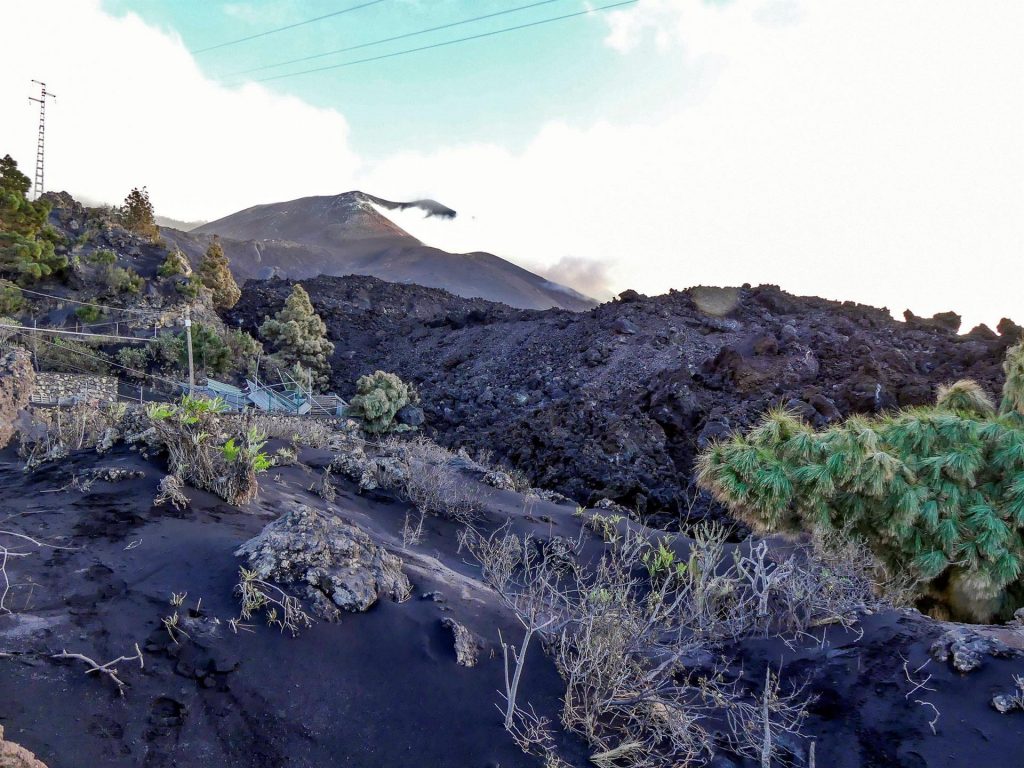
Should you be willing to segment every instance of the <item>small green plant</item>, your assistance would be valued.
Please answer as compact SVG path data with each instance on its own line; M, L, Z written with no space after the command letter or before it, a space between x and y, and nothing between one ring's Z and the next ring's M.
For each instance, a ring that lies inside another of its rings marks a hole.
M85 305L78 307L75 311L75 315L84 323L95 323L102 319L103 315L103 311L98 307L91 305Z
M222 452L226 461L233 462L237 460L241 453L241 447L236 444L235 438L230 438L222 447Z
M641 561L647 569L649 577L653 580L660 580L673 575L681 577L686 573L687 563L676 562L676 554L665 539L660 539L656 548L645 551L641 556Z
M88 263L99 266L109 266L115 264L117 260L117 256L113 251L106 249L100 249L89 254L84 258Z
M243 435L232 437L219 444L215 436L224 430L225 422L216 417L228 408L224 401L218 398L191 397L186 394L177 404L153 403L147 406L146 412L159 440L168 449L170 474L198 488L211 491L232 504L243 504L252 500L258 491L257 475L267 470L271 465L270 458L262 451L266 440L265 435L255 428L248 429Z
M158 269L158 276L165 278L179 276L189 276L192 272L191 267L184 253L179 248L175 248L168 252L167 256Z
M606 515L596 512L584 521L584 526L601 536L606 543L615 544L620 540L621 536L616 526L623 521L624 517L619 514L610 514Z
M248 464L256 474L264 472L274 465L271 457L262 450L266 442L266 436L254 428L250 428L241 444L231 437L221 448L224 459L229 463L241 463Z
M193 275L187 279L179 281L175 284L175 288L178 292L187 297L193 299L199 296L203 286L201 281L197 276Z
M146 405L146 412L149 419L153 421L166 421L172 417L176 412L175 405L168 403L153 402Z
M145 285L145 280L133 270L115 266L106 266L103 271L102 278L104 284L108 290L114 293L124 293L139 294Z
M182 397L181 403L182 421L187 424L196 424L205 414L219 414L227 411L228 407L223 398L218 397L210 398L189 396L187 395Z

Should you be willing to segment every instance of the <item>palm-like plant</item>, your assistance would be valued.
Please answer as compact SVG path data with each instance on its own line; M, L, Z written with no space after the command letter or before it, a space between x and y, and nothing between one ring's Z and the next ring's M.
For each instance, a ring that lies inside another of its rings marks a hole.
M1024 600L1024 344L1008 350L1004 367L1006 380L999 410L977 384L967 380L940 388L936 404L874 417L854 416L819 433L785 410L770 411L755 429L709 447L698 459L698 481L743 520L759 529L792 531L840 529L863 539L889 565L919 580L919 594L939 600L957 617L984 621Z

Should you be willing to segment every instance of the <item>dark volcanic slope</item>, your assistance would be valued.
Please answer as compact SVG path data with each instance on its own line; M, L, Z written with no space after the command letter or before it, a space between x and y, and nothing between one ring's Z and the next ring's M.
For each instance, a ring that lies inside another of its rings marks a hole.
M360 495L344 480L330 505L306 489L331 455L304 450L301 462L264 475L258 500L240 510L191 488L186 511L151 505L163 471L125 448L103 457L90 450L74 452L59 463L28 474L9 449L0 454L0 512L5 530L66 548L18 547L29 553L6 564L11 586L0 621L0 720L7 737L35 752L50 768L215 766L219 768L539 768L542 760L521 754L501 726L498 691L503 675L499 637L520 637L522 630L460 550L453 522L428 517L422 542L403 549L400 530L409 507L390 498ZM981 668L966 676L928 657L930 642L948 628L912 612L885 611L864 618L854 631L826 626L790 644L758 636L722 650L742 689L756 691L768 668L815 698L804 732L816 741L818 765L840 768L1016 766L1024 730L1021 714L999 715L988 703L993 692L1012 689L1012 675L1021 673L1021 660L981 656ZM339 623L320 622L293 638L259 622L234 634L227 621L238 614L236 548L297 501L359 526L377 543L402 557L416 594L404 604L382 599L365 614L345 614ZM519 494L479 487L485 510L477 525L488 534L509 519L518 535L573 537L581 530L571 507L536 501L528 513ZM585 745L557 730L559 701L565 690L552 663L533 643L518 695L554 723L562 757L571 768L591 766ZM122 662L117 670L128 687L120 699L109 680L85 674L85 663L52 659L64 648L104 662L132 652L135 642L145 651L145 668ZM467 627L483 645L475 668L457 666L451 634L440 623L449 616ZM168 597L186 592L185 617L201 598L200 619L187 619L187 636L173 644L160 620L173 612ZM83 470L100 466L138 472L140 476L114 484L100 481L86 490L70 481ZM1020 629L994 628L1005 641L1020 648ZM437 589L444 593L441 603L419 597ZM928 686L914 688L903 665ZM796 755L804 755L803 742L789 738ZM741 765L721 755L712 765ZM592 553L602 549L596 538L587 537Z
M772 286L726 291L695 289L649 298L627 293L624 300L605 304L587 313L519 311L485 302L470 302L435 290L352 277L303 280L336 345L335 384L341 394L351 394L355 377L379 368L393 371L418 385L430 426L443 443L492 449L497 457L525 470L537 485L556 489L588 504L605 496L642 511L686 512L691 506L690 473L693 455L709 438L748 424L772 404L787 404L820 426L844 414L929 402L937 384L968 376L997 393L1002 381L1000 366L1004 350L1020 330L1008 322L1003 336L981 331L959 337L943 319L897 323L883 309L791 296ZM248 284L233 317L253 327L281 305L291 286L283 280Z
M320 275L367 274L388 280L442 288L460 296L478 297L523 308L542 309L556 307L581 311L595 306L592 300L572 290L549 281L490 253L453 254L421 243L378 212L374 205L389 208L418 207L429 215L453 218L456 212L430 199L411 203L395 203L354 191L340 195L304 198L288 202L256 206L202 226L188 233L165 228L163 235L197 261L215 233L220 236L238 281L276 276L299 280Z
M521 753L504 731L495 704L502 673L500 649L492 655L499 626L507 637L518 631L514 617L502 615L493 599L445 581L446 568L423 572L403 553L417 594L402 605L383 599L366 614L346 614L339 623L318 622L294 638L258 621L234 634L227 624L240 610L233 592L239 565L233 550L295 502L323 506L308 489L310 469L288 466L262 483L260 499L241 510L190 488L191 507L183 512L151 505L162 470L125 449L103 458L88 450L28 476L9 449L0 455L0 513L10 530L69 545L72 549L42 549L8 567L14 589L6 597L13 614L0 611L0 720L8 738L23 743L51 768L213 766L220 768L366 768L499 766L529 768L537 763ZM359 497L346 485L330 509L400 548L403 506ZM118 668L129 687L121 700L108 680L85 674L83 662L54 662L50 657L64 649L104 661L132 653L136 641L145 651L145 669L123 662ZM206 623L175 647L160 622L174 611L167 599L173 593L188 593L187 609L201 598ZM539 710L556 718L560 680L538 651L523 680ZM478 667L457 667L450 633L439 622L449 616L473 628L488 644ZM99 465L140 471L144 476L114 484L100 482L88 492L53 492L86 467ZM470 573L451 529L435 536L433 519L428 525L428 556L440 555ZM444 592L444 603L419 597L435 589Z

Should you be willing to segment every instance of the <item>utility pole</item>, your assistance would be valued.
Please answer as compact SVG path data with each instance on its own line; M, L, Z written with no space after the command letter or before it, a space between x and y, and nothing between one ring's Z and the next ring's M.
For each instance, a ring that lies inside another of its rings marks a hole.
M191 329L190 309L186 306L185 311L184 320L186 335L187 349L189 369L189 395L193 397L195 384L195 380L193 358L193 351Z
M33 199L37 199L44 193L44 148L45 126L45 109L47 98L57 99L55 94L48 92L45 83L35 80L31 81L40 85L40 97L29 97L29 101L39 102L39 118L35 175L33 187Z

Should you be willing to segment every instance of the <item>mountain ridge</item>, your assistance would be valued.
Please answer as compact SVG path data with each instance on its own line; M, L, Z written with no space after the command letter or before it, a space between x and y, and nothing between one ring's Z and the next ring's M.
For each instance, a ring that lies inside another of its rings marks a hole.
M162 229L163 236L197 264L213 236L219 237L238 281L269 278L308 279L319 275L340 276L354 274L442 289L467 298L481 298L523 309L562 308L581 312L597 305L596 301L567 286L561 285L484 250L457 254L423 243L377 210L419 208L425 215L453 219L458 212L431 199L402 202L390 201L357 190L331 196L311 196L289 201L253 206L186 232L168 228Z

